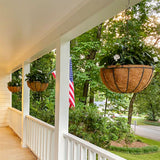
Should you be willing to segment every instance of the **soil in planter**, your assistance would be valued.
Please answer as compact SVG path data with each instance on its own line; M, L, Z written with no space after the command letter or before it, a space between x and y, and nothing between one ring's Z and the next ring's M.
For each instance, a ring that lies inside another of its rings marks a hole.
M121 142L112 141L111 144L111 146L122 147L126 147L126 146L130 148L139 148L143 147L148 146L148 144L144 144L146 143L136 141L131 143L132 144L126 144L124 140L119 141Z

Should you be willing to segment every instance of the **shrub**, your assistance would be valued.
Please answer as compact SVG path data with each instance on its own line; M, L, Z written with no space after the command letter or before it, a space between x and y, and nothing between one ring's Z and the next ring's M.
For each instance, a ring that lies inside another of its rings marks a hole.
M115 151L123 152L133 154L139 154L150 153L157 152L159 148L157 147L159 146L147 146L139 148L134 148L122 147L110 146L109 149Z
M127 124L127 120L125 118L119 117L117 118L115 118L114 121L109 121L107 126L107 130L108 129L110 134L109 135L110 138L108 139L115 141L123 139L125 139L126 144L127 143L130 143L134 141L135 140L135 136L134 135L131 131L130 125Z
M76 106L75 110L70 110L70 124L69 129L70 133L71 133L92 143L100 146L103 147L107 145L108 145L109 141L108 136L108 131L106 127L106 122L108 119L101 116L96 106L89 106L85 107L82 103L78 103Z
M154 115L152 111L148 111L147 116L145 118L150 121L157 121L158 119L159 118L155 115Z
M35 101L35 102L31 104L30 113L33 116L37 118L50 124L54 125L55 114L54 109L54 103L47 100L43 101Z
M103 117L96 106L86 106L82 103L78 103L77 105L76 103L76 107L74 110L70 110L69 132L92 143L104 148L108 147L110 145L110 141L114 140L114 141L122 139L126 139L128 141L126 142L131 142L134 138L133 134L130 131L130 126L129 126L124 118L116 118L112 120L106 117Z

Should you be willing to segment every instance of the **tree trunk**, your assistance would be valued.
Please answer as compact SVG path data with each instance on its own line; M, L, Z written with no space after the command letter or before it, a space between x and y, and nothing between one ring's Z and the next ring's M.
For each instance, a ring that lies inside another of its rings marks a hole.
M94 104L94 92L92 88L90 88L90 97L89 104Z
M151 105L152 117L153 117L152 120L155 121L156 121L156 117L154 108L153 108L152 104L149 105Z
M84 84L83 91L83 102L86 106L87 102L88 92L89 84L89 80L86 80Z
M129 105L128 118L128 124L131 125L132 117L133 109L133 105L136 98L137 93L134 93L132 97Z
M105 116L106 116L106 112L108 104L107 105L108 100L106 96L105 108L104 115Z
M83 101L82 101L86 106L87 102L88 92L89 84L89 80L86 80L83 87ZM94 60L97 52L97 50L90 50L89 54L90 52L90 54L86 56L86 59L89 60ZM97 40L100 40L101 37L102 25L101 23L98 27L97 34ZM93 103L94 101L94 92L91 99L90 97L90 102Z

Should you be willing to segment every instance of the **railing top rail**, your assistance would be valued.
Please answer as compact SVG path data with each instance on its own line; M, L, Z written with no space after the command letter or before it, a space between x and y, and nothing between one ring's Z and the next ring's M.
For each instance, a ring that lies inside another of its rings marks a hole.
M19 111L18 109L10 107L7 108L19 114L22 114L22 111Z
M127 160L114 154L110 152L95 145L82 139L75 136L69 133L66 134L64 134L64 137L74 141L77 143L82 145L82 146L87 148L93 152L94 152L101 156L105 158L109 158L109 160Z
M28 115L25 117L39 124L48 128L49 128L49 129L54 131L55 129L55 127L41 120L36 118L29 115Z

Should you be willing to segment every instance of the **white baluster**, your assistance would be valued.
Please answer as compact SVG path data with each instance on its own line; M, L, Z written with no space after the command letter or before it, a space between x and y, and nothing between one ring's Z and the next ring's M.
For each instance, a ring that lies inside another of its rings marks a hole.
M67 156L67 160L73 160L74 153L73 152L73 141L72 141L69 139L67 139L67 145L68 149L67 154L68 152Z
M38 142L37 147L38 145L37 149L38 147L38 155L37 153L38 157L40 157L40 153L41 155L40 150L40 146L41 148L40 143L40 133L41 129L39 123L38 126Z
M26 122L27 128L26 126L27 134L26 145L28 146L29 133L28 131L29 129L28 118L26 118Z
M106 160L106 158L104 158L99 155L98 156L98 160Z
M50 160L54 159L55 150L54 147L54 140L55 134L52 130L51 135L50 148L50 157L51 155Z
M96 160L96 153L89 150L88 155L88 160Z
M44 130L43 134L44 132L43 137L43 159L46 160L46 132L47 128L45 127L44 126Z
M73 160L77 160L77 143L73 142Z
M31 119L29 119L29 146L31 149Z
M75 142L73 142L73 157L74 155L73 159L76 160L80 160L80 145Z
M81 145L80 152L80 160L87 160L87 148L82 146Z
M33 151L33 129L34 131L33 125L33 121L31 119L31 147Z
M69 143L71 143L69 139L67 137L66 140L66 153L67 151L66 160L72 159L70 157L70 152L71 154L70 148L71 144Z
M42 159L42 152L43 146L42 142L43 130L41 124L40 126L40 159Z
M50 141L49 140L50 134L50 130L48 128L46 135L47 135L46 138L46 160L49 160L49 145Z
M32 138L33 136L32 141L32 146L33 144L32 149L35 154L35 123L36 122L32 121L33 129L33 131Z
M36 122L35 125L35 143L34 141L35 145L35 153L37 156L37 151L38 145L37 147L38 135L37 128L38 124Z

